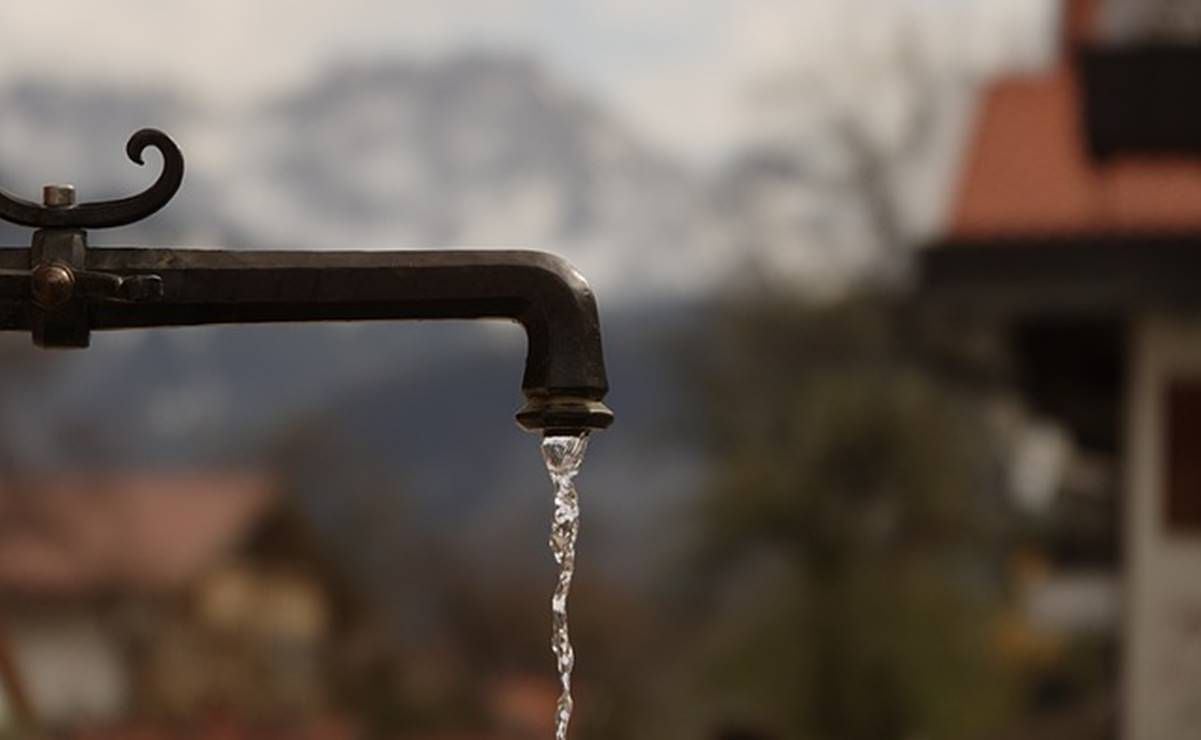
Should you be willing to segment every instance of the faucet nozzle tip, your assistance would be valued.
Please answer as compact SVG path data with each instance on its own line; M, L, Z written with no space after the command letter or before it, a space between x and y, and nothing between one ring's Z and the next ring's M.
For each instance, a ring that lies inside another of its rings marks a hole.
M557 434L574 435L607 428L615 418L613 413L602 401L573 396L532 396L527 398L527 403L516 415L519 426L526 431L543 433L545 435Z

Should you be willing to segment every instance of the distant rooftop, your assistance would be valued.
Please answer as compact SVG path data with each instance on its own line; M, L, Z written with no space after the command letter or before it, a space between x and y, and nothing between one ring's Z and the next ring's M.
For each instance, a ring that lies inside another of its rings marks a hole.
M1083 45L1097 41L1097 3L1086 0L1065 2L1062 47L1059 61L1044 73L1002 78L987 89L967 151L949 225L950 237L984 237L1038 233L1067 235L1102 232L1180 231L1201 229L1201 156L1127 153L1100 161L1091 155L1098 137L1087 134L1082 81L1074 53ZM1102 106L1109 118L1121 121L1123 109Z
M184 474L62 475L0 490L0 591L51 596L85 596L130 590L161 591L182 587L236 548L278 497L275 488L267 477L246 473L188 473Z

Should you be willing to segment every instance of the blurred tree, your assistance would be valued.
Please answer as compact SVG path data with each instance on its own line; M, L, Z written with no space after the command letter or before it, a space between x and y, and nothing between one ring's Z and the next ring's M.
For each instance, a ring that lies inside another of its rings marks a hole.
M860 285L903 286L911 276L911 248L930 230L931 203L942 199L932 176L945 149L955 103L962 93L963 81L948 74L932 58L932 50L903 12L887 24L891 30L878 39L871 35L859 14L845 7L838 30L844 49L828 67L812 59L765 77L753 90L764 125L758 141L744 150L726 169L716 189L717 232L733 242L732 248L763 274L831 296Z
M1010 702L1012 683L989 640L1001 595L1001 534L991 492L992 469L984 429L967 398L939 384L920 360L916 342L891 300L861 298L819 308L758 292L752 300L729 300L708 324L690 371L712 469L699 520L699 548L691 572L702 574L707 603L691 602L692 610L707 614L696 636L715 719L754 722L788 737L832 740L975 737L998 724Z

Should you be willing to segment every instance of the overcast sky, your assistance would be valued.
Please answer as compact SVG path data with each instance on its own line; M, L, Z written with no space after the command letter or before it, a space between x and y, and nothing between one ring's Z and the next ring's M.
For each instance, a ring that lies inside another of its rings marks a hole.
M749 83L793 65L817 66L835 78L856 59L867 59L903 27L920 34L941 65L969 74L1037 61L1046 54L1051 0L608 0L602 3L570 0L108 0L6 3L0 4L0 81L30 75L165 85L215 106L236 106L304 82L330 63L345 59L440 55L475 46L529 51L548 64L555 74L610 103L642 136L700 160L725 150L754 125L745 105Z

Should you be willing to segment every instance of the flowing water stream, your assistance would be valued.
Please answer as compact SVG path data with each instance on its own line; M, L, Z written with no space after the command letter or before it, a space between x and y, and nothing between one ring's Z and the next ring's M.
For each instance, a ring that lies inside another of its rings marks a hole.
M553 627L552 648L556 657L562 691L555 713L556 740L566 740L573 704L571 689L571 676L574 663L574 654L568 631L567 602L575 566L576 543L579 529L579 502L574 480L582 464L587 445L587 434L576 436L547 435L543 440L541 449L544 460L554 486L554 510L550 540L550 546L560 570L552 601L552 619Z

